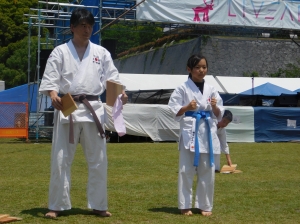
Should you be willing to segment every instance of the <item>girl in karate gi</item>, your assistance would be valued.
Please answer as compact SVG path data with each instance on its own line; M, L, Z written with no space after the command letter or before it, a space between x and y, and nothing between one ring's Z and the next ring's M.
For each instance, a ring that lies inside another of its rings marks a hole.
M198 55L192 55L188 60L187 65L187 69L189 76L185 82L175 89L170 98L168 105L176 121L180 122L179 147L179 163L178 186L178 207L183 215L192 215L192 198L193 194L192 190L194 175L197 174L197 181L195 201L195 208L199 209L200 213L205 216L212 215L214 187L215 172L214 159L214 154L220 154L220 144L217 135L217 123L222 119L222 115L224 111L222 100L216 89L205 82L204 78L207 73L208 67L207 61L205 57Z

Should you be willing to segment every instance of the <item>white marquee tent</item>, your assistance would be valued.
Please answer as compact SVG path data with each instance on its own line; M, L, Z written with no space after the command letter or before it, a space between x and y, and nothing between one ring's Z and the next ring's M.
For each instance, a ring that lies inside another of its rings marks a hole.
M171 74L142 74L124 73L120 73L120 78L122 83L126 86L126 90L128 91L151 90L170 90L174 89L188 79L188 75L187 74L183 75ZM206 82L215 87L218 91L222 92L222 88L221 87L213 76L209 75L208 74L205 78Z
M177 141L179 132L179 123L174 121L167 105L157 104L126 104L123 108L123 115L126 127L127 134L131 135L149 137L154 141ZM149 90L170 89L174 89L175 88L187 79L187 75L175 75L129 74L120 74L120 79L125 86L127 91ZM234 116L232 121L226 129L227 131L227 140L230 142L255 142L255 123L254 118L255 108L247 106L226 106L226 108L232 111ZM215 86L220 92L224 92L221 86L229 93L239 93L253 87L252 86L252 77L220 77L206 76L205 80L210 84ZM279 86L293 90L299 88L300 83L300 79L296 78L283 79L269 78L254 78L255 83L254 87L268 82L275 83ZM111 115L112 107L106 106L107 117L106 130L115 131ZM280 127L279 130L287 129L289 132L290 127ZM287 115L287 119L294 119L294 117ZM269 141L271 140L267 138L262 141ZM287 121L283 116L283 123Z
M205 77L205 81L216 88L220 93L224 93L237 94L252 88L252 84L254 88L268 82L286 89L293 91L300 88L300 78L281 78L259 77L242 77L216 76L208 75ZM120 73L120 77L121 81L126 87L126 91L151 90L158 90L162 89L167 90L174 89L181 84L187 80L188 75L186 74L183 75L179 74L142 74L124 73Z
M217 76L216 79L219 80L225 89L227 93L234 93L232 94L240 93L252 88L252 83L254 88L268 82L270 83L292 91L296 90L296 89L300 88L300 78L281 78L259 77L254 77L252 80L252 77L237 77L221 76Z

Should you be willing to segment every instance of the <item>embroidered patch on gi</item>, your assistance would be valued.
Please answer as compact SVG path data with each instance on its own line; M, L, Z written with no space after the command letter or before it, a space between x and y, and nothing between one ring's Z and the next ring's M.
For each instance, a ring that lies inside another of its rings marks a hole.
M100 63L100 61L99 56L97 56L93 55L93 63L101 64Z

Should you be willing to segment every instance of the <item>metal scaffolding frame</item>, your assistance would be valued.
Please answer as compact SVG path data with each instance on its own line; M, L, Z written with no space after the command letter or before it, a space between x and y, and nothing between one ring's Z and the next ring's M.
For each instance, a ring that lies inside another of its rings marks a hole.
M131 0L121 0L117 1L105 0L98 0L99 4L96 6L84 5L85 2L89 3L88 1L82 0L81 1L75 0L71 3L62 2L58 0L54 1L38 1L38 8L30 8L28 14L24 14L24 18L26 18L23 23L28 25L28 87L31 82L30 78L31 72L31 56L32 52L30 51L31 41L31 31L32 27L38 27L38 39L36 69L35 82L38 86L40 82L40 68L41 63L40 59L41 47L43 45L55 47L60 44L67 42L72 36L69 25L70 17L73 9L78 8L85 8L89 10L93 13L97 26L101 29L103 19L104 20L110 21L117 18L117 17L125 12L135 4L135 1ZM38 121L45 113L49 113L49 111L40 111L40 104L42 95L38 94L37 98L36 119L35 124L36 142L39 142L39 132L41 128L53 128L51 127L40 126ZM51 38L49 34L46 35L46 43L41 42L42 38L41 33L41 28L53 29L53 35ZM125 19L135 19L135 10L133 9L128 13L126 13ZM99 32L98 37L99 45L101 42L101 35ZM30 96L28 93L28 102L30 102Z
M40 54L42 45L55 47L60 44L67 42L71 37L71 32L68 23L73 9L78 7L90 9L93 13L99 30L93 33L92 37L97 34L99 36L98 40L101 45L101 31L104 29L111 29L108 27L114 23L120 22L125 24L134 26L139 25L148 26L146 25L156 26L162 28L165 34L176 34L185 33L189 30L191 35L212 35L237 36L266 37L262 34L268 34L275 37L287 37L292 33L299 36L300 32L299 30L293 31L291 30L249 27L226 26L210 25L171 23L136 21L136 7L147 0L144 0L137 4L135 0L94 0L100 3L96 6L85 5L85 2L88 3L92 0L74 0L70 3L61 2L60 0L55 0L38 1L38 8L30 8L28 14L24 14L24 18L26 18L23 23L28 25L28 84L32 83L30 79L31 70L30 72L31 54L30 50L31 40L31 31L32 27L38 27L38 44L36 68L36 78L35 82L39 85L40 69ZM43 28L52 29L52 36L47 34L46 37L46 43L41 43L41 29ZM46 111L39 111L39 104L41 96L37 96L37 113L36 118L38 122L40 115ZM39 126L37 121L36 124L36 142L39 138ZM298 44L295 40L291 37L292 41L296 44ZM30 101L30 97L28 93L28 102Z

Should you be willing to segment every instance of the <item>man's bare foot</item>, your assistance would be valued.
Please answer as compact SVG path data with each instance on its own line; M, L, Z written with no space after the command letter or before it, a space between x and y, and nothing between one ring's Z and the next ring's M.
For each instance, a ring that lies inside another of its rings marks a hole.
M59 211L57 211L49 210L48 213L45 214L45 217L52 218L57 218L59 213Z
M181 214L184 215L190 216L193 215L192 211L189 209L181 209Z
M102 211L93 209L93 213L94 213L101 216L102 217L109 217L113 215L109 212L107 211Z
M211 216L212 214L212 212L210 211L204 211L200 209L200 213L204 216Z

